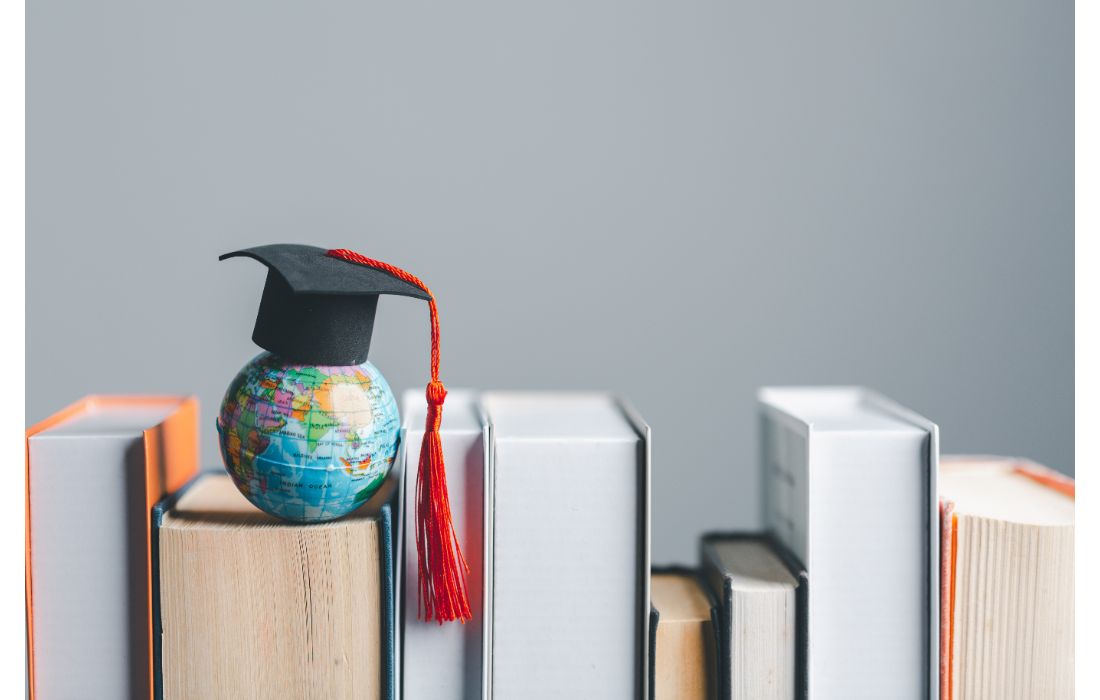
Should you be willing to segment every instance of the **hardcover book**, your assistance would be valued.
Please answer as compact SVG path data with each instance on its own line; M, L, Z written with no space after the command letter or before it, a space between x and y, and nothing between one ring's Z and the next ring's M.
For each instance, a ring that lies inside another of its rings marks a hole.
M556 698L623 698L648 696L649 546L649 428L624 402L602 393L521 393L493 392L482 396L491 429L489 501L491 505L489 622L489 694L496 700Z
M939 433L935 424L874 393L858 387L764 388L760 394L765 526L803 564L811 582L806 599L809 647L806 659L807 693L818 699L873 697L934 699L938 696L939 570L938 504L935 496Z
M424 621L418 616L417 553L415 534L415 505L417 474L426 415L422 391L408 391L403 398L404 436L398 458L403 467L403 505L398 532L400 641L399 645L400 695L405 700L480 700L483 696L485 626L484 601L486 517L485 491L488 480L488 427L474 392L453 390L448 393L440 431L453 523L469 571L466 583L472 619L462 624L441 625L433 621Z
M26 430L27 527L26 532L26 588L29 697L39 700L78 698L150 698L153 692L152 571L150 508L159 500L180 487L198 471L198 401L188 397L90 396Z
M159 669L157 689L162 700L232 700L240 697L341 699L392 698L394 687L393 640L393 555L389 499L397 489L392 482L361 508L340 520L303 525L279 520L259 510L239 492L226 473L205 474L178 497L159 505L154 512L158 565L158 607L156 616Z
M696 570L680 567L654 567L651 575L650 654L650 700L714 700L719 697L718 657L720 653L719 628L720 609L709 587Z
M805 570L792 554L771 537L752 533L710 533L701 539L700 557L703 576L718 597L720 613L719 618L721 697L734 700L790 700L806 698L806 655L808 650L806 607L808 580Z

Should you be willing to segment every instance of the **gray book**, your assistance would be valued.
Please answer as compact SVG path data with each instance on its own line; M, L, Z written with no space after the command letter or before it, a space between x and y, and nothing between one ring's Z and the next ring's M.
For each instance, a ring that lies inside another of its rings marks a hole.
M811 583L807 596L808 652L806 660L807 692L816 700L866 698L936 698L938 694L938 510L935 485L939 433L934 423L858 386L822 388L764 388L760 394L765 526L804 564Z
M488 694L497 700L556 698L614 698L645 697L648 691L649 543L649 429L629 407L609 395L590 393L488 393L482 399L490 424L491 555L489 610Z

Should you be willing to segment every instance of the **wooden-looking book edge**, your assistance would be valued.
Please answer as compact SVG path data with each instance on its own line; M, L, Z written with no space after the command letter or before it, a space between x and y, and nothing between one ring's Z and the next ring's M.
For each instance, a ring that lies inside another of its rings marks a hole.
M721 608L717 598L699 570L681 565L652 566L650 576L666 574L685 576L693 578L707 601L711 626L711 642L715 656L710 668L711 674L709 681L711 689L720 696L721 678L718 661L722 653L720 626L721 622ZM660 622L660 611L651 604L650 612L648 673L649 681L648 696L649 700L655 700L656 686L656 661L657 633Z

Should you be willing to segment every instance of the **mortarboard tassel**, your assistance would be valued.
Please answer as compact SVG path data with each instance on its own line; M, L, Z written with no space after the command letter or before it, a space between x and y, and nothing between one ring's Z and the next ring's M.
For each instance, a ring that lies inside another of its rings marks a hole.
M436 302L429 288L414 275L394 266L345 249L327 250L328 256L381 270L422 289L428 294L431 326L431 380L426 389L427 413L425 433L421 447L416 485L416 539L418 558L418 617L426 621L434 619L440 623L457 620L464 622L472 618L466 587L466 576L469 570L463 557L453 524L439 430L446 389L439 379L439 326Z

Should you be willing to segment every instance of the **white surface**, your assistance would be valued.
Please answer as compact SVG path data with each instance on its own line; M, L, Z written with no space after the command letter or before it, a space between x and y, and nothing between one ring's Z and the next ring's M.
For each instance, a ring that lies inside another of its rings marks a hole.
M760 392L764 422L762 451L766 497L766 524L805 564L809 579L809 690L816 700L859 698L935 698L936 674L937 582L934 491L935 457L938 443L934 425L860 388L766 389Z
M613 398L596 394L488 394L483 399L492 426L494 483L493 545L494 549L491 692L496 700L559 698L631 698L644 692L642 651L648 602L647 505L645 498L646 463L643 440Z
M884 410L868 399L867 393L859 387L808 387L804 388L766 388L761 391L761 400L803 422L812 425L816 431L841 432L845 431L864 432L898 431L911 432L914 428L913 423Z
M482 697L483 589L483 548L484 486L486 469L485 429L477 414L476 397L471 391L449 391L444 407L441 434L454 525L469 569L467 587L473 619L465 624L440 624L417 620L418 593L416 540L414 536L415 486L426 411L423 391L408 391L403 395L402 408L405 424L404 507L402 511L403 569L400 620L402 627L401 639L400 692L403 700L474 700Z
M144 494L145 481L142 430L159 422L179 404L162 409L97 409L94 414L73 419L29 439L36 700L145 697L147 691L147 641L141 631L147 623L146 592Z
M637 441L638 435L624 416L615 399L610 395L599 393L559 393L491 392L483 397L491 421L501 438L510 441L533 439L574 443L587 440L610 441Z
M155 426L167 418L179 408L180 403L177 399L144 405L126 406L108 405L93 403L88 411L71 417L37 434L32 439L38 439L64 437L130 437L139 436L145 428Z

